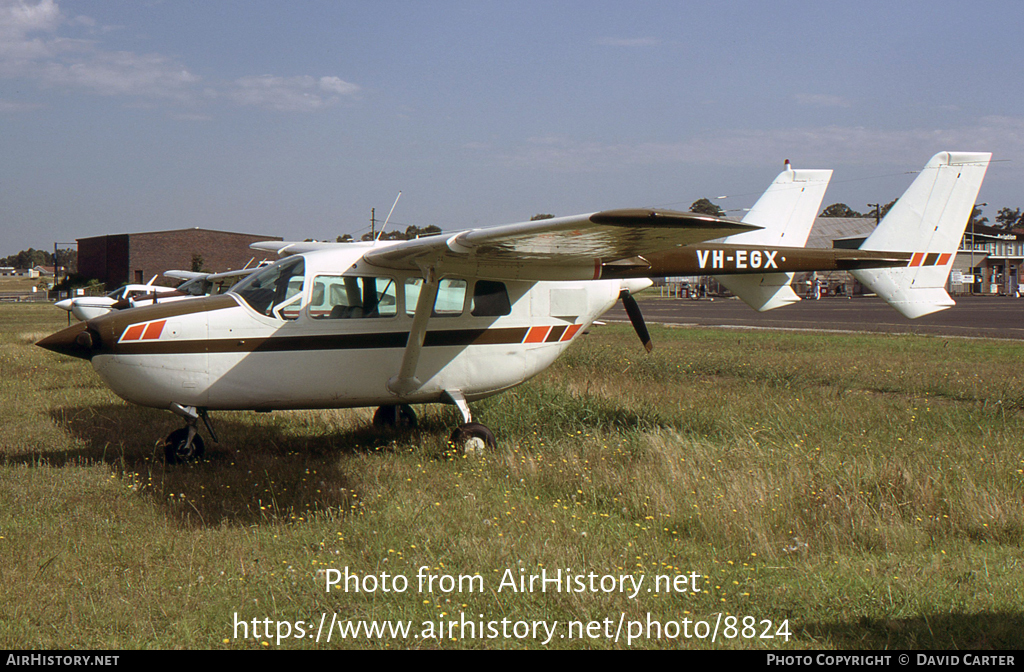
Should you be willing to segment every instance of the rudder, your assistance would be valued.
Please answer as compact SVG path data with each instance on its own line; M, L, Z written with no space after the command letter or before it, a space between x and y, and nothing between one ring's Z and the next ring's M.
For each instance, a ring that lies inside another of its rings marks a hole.
M787 169L780 173L743 219L744 223L760 226L759 230L729 236L724 242L735 244L789 247L804 247L815 220L833 171L829 170L794 170L787 163ZM720 276L718 281L753 308L761 312L791 304L800 300L791 287L793 273L768 273L764 274Z

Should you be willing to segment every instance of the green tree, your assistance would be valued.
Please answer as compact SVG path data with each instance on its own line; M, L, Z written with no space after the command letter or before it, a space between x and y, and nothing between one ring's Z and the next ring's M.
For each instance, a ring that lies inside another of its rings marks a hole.
M880 220L885 217L898 200L898 199L894 199L888 203L881 206L880 211L876 217ZM872 217L876 216L873 211L870 211L861 216L865 217ZM869 206L874 204L868 204Z
M443 232L441 228L433 225L429 225L425 227L419 227L411 225L403 231L386 231L378 235L380 240L409 240L422 237L437 235ZM366 233L360 239L364 241L369 241L373 239L371 233ZM338 242L347 242L339 240Z
M999 227L1003 228L1008 230L1020 226L1024 226L1024 217L1019 208L1012 209L1008 208L1001 208L995 218Z
M713 203L707 198L701 198L690 205L690 212L691 212L719 217L725 216L725 212L717 205Z
M852 209L844 203L836 203L829 206L821 213L820 217L832 217L855 218L865 217L863 214Z
M442 229L434 225L429 225L425 227L408 226L405 232L407 239L411 239L436 235L442 233Z
M44 250L37 250L32 247L27 250L23 250L14 255L9 256L0 260L0 265L7 266L12 266L16 268L31 268L37 265L49 266L53 265L53 254Z
M56 265L62 268L62 274L67 273L77 273L77 250L69 248L61 248L57 250Z

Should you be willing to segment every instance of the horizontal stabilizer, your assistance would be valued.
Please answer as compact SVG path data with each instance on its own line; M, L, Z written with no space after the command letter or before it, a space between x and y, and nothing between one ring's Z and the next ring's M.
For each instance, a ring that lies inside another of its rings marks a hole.
M943 287L901 287L890 288L883 284L886 278L885 274L875 271L881 275L871 287L878 295L883 297L891 306L908 318L913 319L953 307L955 302ZM854 273L859 277L859 273L872 273L872 271L859 271Z
M760 312L770 310L795 303L801 300L791 287L793 273L774 273L770 274L717 276L718 281L751 307Z

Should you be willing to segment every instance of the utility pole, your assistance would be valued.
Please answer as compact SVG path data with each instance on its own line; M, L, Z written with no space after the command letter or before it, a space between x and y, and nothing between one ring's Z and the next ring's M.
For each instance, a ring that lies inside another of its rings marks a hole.
M60 262L58 259L59 246L77 246L78 242L60 242L58 241L54 243L54 253L53 257L54 271L54 283L55 289L60 281ZM65 264L64 269L65 281L71 272ZM67 298L71 297L70 285L67 289ZM57 298L59 299L62 297L58 289L57 292Z
M874 204L868 203L868 207L874 206L876 211L876 228L880 223L881 216L880 213L881 204Z
M974 288L976 279L975 275L974 260L975 234L975 228L976 218L974 213L974 209L978 209L978 213L980 216L980 208L989 205L985 203L976 204L972 210L970 224L971 222L971 273L972 275L971 290L970 294L974 295Z
M371 208L371 241L375 240L376 236L375 229L375 208Z

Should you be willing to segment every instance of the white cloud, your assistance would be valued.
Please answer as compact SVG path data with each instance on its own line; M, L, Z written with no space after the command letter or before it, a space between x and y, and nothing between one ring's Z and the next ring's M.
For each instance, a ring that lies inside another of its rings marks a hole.
M73 21L74 23L91 28L97 28L97 22L89 16L80 15L75 17Z
M993 151L996 159L1024 160L1024 117L989 116L965 127L942 129L915 129L895 131L864 127L834 126L807 128L741 129L702 134L676 142L652 143L604 143L592 141L579 141L563 137L532 137L511 151L490 153L493 160L512 167L574 173L603 171L622 167L664 164L704 164L736 167L774 165L786 158L799 158L801 165L823 167L841 164L888 164L904 166L926 160L938 151ZM489 153L484 147L476 148L481 154Z
M13 113L33 111L42 108L42 105L33 103L25 103L0 100L0 113Z
M24 0L3 0L0 4L0 33L5 35L20 34L24 35L29 32L43 30L51 31L55 29L61 20L60 11L54 0L43 0L32 5Z
M319 84L320 89L324 91L341 95L355 95L360 89L357 85L346 82L337 77L326 77L320 77Z
M104 50L97 42L58 35L57 31L64 26L92 28L96 22L81 16L71 21L66 20L53 0L45 0L32 4L22 0L0 0L0 77L32 79L45 88L82 88L102 95L120 95L187 100L192 98L194 85L200 80L182 65L156 54L141 55L130 52Z
M625 47L650 47L659 45L661 43L659 39L651 37L631 38L625 38L605 37L605 38L596 38L595 43L602 46Z
M318 80L310 76L283 77L268 75L244 77L235 81L233 90L229 92L229 97L239 104L256 106L279 111L315 111L338 101L338 94L353 95L359 90L358 86L343 81L336 77L323 77ZM331 96L324 94L336 94Z
M190 113L172 112L169 115L170 118L181 121L188 121L192 122L197 121L209 121L214 118L206 114Z
M59 10L53 0L46 0L34 5L18 0L0 0L0 67L11 61L46 57L50 53L46 41L37 37L29 37L29 33L52 32L59 26L61 19Z
M282 111L311 111L324 108L340 100L341 96L355 96L361 88L335 76L245 77L230 83L206 83L200 88L201 78L181 63L160 54L144 54L106 49L101 42L71 37L60 32L79 30L95 35L107 32L108 26L98 27L94 19L82 16L67 20L54 0L0 0L0 78L29 79L44 88L79 89L102 95L154 100L170 100L191 108L216 99L228 99L244 105L254 105Z
M850 102L840 96L824 94L797 94L795 97L798 104L820 107L850 107Z
M858 164L885 164L904 165L925 160L936 152L945 150L962 151L991 151L1005 157L1024 157L1024 118L1002 117L982 117L972 124L954 128L936 129L922 128L902 130L887 130L863 127L833 126L800 129L794 128L759 131L737 131L705 136L683 144L678 148L704 161L725 164L746 164L759 161L777 160L781 157L800 156L802 160L826 166L835 163Z
M192 101L195 95L194 85L201 79L182 66L156 54L141 55L130 52L96 52L79 61L71 63L50 62L40 69L43 81L49 86L72 86L81 87L103 95L123 95L153 98L173 98L183 101Z

